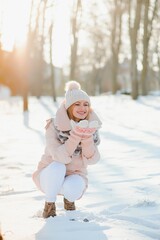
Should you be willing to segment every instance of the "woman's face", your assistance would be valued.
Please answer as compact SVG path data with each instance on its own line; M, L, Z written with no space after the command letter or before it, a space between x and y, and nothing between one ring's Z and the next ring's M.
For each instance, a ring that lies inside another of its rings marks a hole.
M78 100L75 104L74 102L72 113L76 121L78 121L84 119L88 116L89 112L89 103L83 100L79 101Z

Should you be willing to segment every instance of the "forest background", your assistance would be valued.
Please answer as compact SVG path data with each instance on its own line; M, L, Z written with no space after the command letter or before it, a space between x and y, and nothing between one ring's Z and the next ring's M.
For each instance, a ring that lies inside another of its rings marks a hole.
M9 87L12 96L19 95L23 97L23 109L28 111L28 96L35 96L39 97L46 95L52 96L54 101L64 93L64 83L69 80L77 80L88 93L93 96L104 94L115 94L118 92L131 95L132 99L137 99L139 95L147 95L154 91L160 91L160 0L154 0L72 0L68 1L60 0L0 0L0 84Z

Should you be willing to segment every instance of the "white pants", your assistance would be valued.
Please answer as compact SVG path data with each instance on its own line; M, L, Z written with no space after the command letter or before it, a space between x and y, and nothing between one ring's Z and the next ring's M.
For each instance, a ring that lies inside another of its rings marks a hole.
M68 201L73 202L81 197L86 187L84 179L79 175L76 174L72 175L66 176L66 167L64 164L57 162L53 162L41 171L40 176L40 184L42 189L45 194L45 198L46 202L55 202L56 200L57 195L60 194L64 196Z

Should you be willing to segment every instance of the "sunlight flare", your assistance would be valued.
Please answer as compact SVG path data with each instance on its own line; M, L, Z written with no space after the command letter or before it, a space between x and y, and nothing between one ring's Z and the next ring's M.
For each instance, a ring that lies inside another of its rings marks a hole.
M30 1L26 0L20 0L22 1L14 0L0 0L0 4L1 8L0 13L0 20L2 45L3 49L7 51L11 51L15 45L22 48L25 43L27 31L27 26L29 17Z

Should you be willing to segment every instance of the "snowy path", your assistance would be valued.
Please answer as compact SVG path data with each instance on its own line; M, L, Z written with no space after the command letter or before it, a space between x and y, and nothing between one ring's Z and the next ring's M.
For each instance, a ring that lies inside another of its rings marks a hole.
M101 131L101 143L99 147L101 154L101 160L97 165L93 166L89 169L89 187L84 197L76 203L77 207L77 211L69 213L64 211L61 196L57 200L57 217L45 220L40 217L44 202L44 197L35 187L31 179L31 175L37 164L44 149L44 128L45 120L53 115L56 109L49 98L43 98L39 101L35 98L30 98L30 109L29 113L22 114L22 105L21 98L16 97L9 100L0 100L0 169L1 173L0 178L0 219L1 229L5 240L74 240L90 239L97 240L160 240L160 123L160 97L142 97L137 101L133 101L127 96L104 96L92 98L93 105L102 120L103 124ZM90 220L88 222L83 222L84 217ZM77 221L70 221L73 217Z

